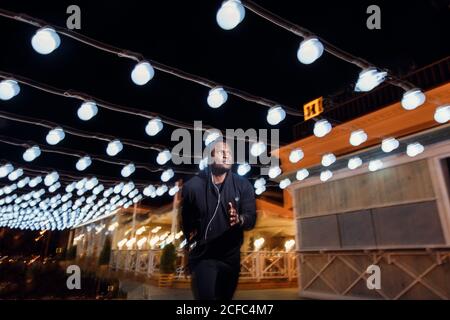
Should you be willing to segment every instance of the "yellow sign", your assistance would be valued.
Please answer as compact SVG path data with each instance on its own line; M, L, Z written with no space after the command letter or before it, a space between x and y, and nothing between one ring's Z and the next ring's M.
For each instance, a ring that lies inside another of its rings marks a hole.
M317 116L323 112L323 97L320 97L304 105L304 119L305 121L309 119L313 118Z

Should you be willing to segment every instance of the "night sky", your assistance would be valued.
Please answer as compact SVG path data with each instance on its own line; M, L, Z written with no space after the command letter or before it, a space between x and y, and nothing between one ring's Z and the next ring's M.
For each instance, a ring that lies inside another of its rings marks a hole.
M215 17L221 1L206 0L188 1L38 1L2 0L0 6L5 9L28 14L59 26L66 26L66 7L75 3L81 7L81 34L123 48L138 52L151 59L269 99L300 109L303 104L319 96L329 97L354 83L360 70L356 67L326 53L312 65L302 65L295 56L301 39L246 10L245 20L233 30L225 31L217 25ZM266 119L267 108L229 95L227 103L218 109L211 109L206 102L208 88L156 71L154 78L144 86L136 86L130 79L133 61L102 52L61 35L61 46L49 55L41 55L33 51L30 40L37 28L26 24L0 17L1 52L0 57L0 70L25 76L59 88L81 91L114 103L155 112L187 122L202 120L207 124L221 129L232 128L269 128ZM342 49L401 75L445 57L450 52L448 40L450 1L431 1L293 1L255 0L258 4L289 20L310 30ZM87 131L100 132L119 137L172 146L170 135L174 128L166 125L163 131L154 137L146 136L144 129L147 121L139 117L117 113L100 108L98 115L88 122L81 121L76 114L80 101L51 95L23 85L20 94L12 100L0 102L1 110L22 115L39 118ZM46 129L0 119L0 134L45 144ZM66 134L66 138L58 146L106 156L104 142L79 138ZM44 153L30 165L76 172L75 167L76 158ZM154 164L157 153L125 146L117 158ZM87 173L121 179L119 166L93 162ZM368 30L366 26L366 9L371 3L381 7L381 30ZM292 126L303 119L287 115L286 119L277 126L280 130L282 143L293 142ZM0 159L23 163L21 148L0 144ZM159 175L139 170L132 177L144 181L159 181ZM175 179L184 177L176 174Z

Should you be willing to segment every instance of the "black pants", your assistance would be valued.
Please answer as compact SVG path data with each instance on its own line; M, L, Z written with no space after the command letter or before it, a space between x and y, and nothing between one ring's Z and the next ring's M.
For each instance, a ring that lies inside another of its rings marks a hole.
M192 267L191 274L192 279L191 284L195 300L231 300L236 289L239 277L240 265L233 262L232 264L216 259L203 259L199 261Z

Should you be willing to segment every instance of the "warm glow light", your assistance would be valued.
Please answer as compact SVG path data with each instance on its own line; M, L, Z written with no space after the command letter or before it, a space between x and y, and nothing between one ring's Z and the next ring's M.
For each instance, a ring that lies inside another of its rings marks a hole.
M304 39L301 43L299 48L297 52L297 57L300 62L304 64L310 64L317 60L323 53L324 48L322 43L315 37L311 37Z
M60 37L53 28L45 27L38 29L32 38L31 43L34 50L39 53L44 55L52 52L59 47L60 43Z
M358 80L355 86L355 91L358 92L366 92L371 90L377 86L384 81L385 77L387 76L387 72L382 71L384 72L379 71L374 68L369 68L360 72Z
M382 140L381 148L383 152L388 153L398 148L399 146L399 142L397 139L393 138L387 138Z
M131 78L133 82L137 85L144 85L154 77L154 69L149 62L145 61L142 61L137 64L134 68L131 73Z
M240 0L225 0L222 4L218 11L216 16L216 20L218 24L222 29L226 30L230 30L234 28L244 19L245 15L245 9Z
M227 92L221 87L218 87L211 89L208 94L207 101L208 105L212 108L218 108L224 104L227 100L228 96Z
M323 137L328 134L332 130L332 126L327 120L323 119L321 120L320 120L315 123L313 132L315 136L320 138Z
M402 107L407 110L411 110L415 109L421 105L425 102L426 98L423 92L419 89L415 88L404 93L401 103Z

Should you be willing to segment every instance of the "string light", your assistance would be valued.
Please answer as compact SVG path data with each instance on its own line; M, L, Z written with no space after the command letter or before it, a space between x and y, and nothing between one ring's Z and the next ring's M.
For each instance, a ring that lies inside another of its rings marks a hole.
M317 121L314 126L313 132L315 136L320 138L325 136L326 135L331 132L332 128L332 126L327 120L323 119L318 121Z
M23 159L28 162L34 161L35 159L41 155L41 151L39 147L40 146L34 145L26 150L23 155Z
M84 156L77 161L76 165L76 169L79 171L83 171L87 168L92 164L92 161L90 157L88 156Z
M123 147L122 143L118 140L117 139L110 142L109 143L107 147L106 153L110 156L114 156L118 154L121 150L122 152Z
M38 29L32 38L31 43L34 50L39 53L45 55L51 53L59 47L61 41L59 36L53 28L45 27Z
M132 163L130 163L128 164L122 168L121 173L122 176L124 177L128 177L135 172L135 165Z
M257 195L261 195L262 193L266 191L266 186L264 185L260 187L255 190L255 194Z
M59 180L59 174L55 171L53 171L45 176L44 181L45 186L49 187L50 186Z
M257 189L262 187L266 185L266 180L262 177L255 180L254 184L254 188Z
M276 125L278 124L285 119L286 115L286 113L282 107L278 105L278 106L271 107L268 112L266 119L269 124L272 125Z
M169 189L169 192L168 192L170 196L174 196L179 190L179 187L176 185Z
M291 180L288 178L284 178L286 179L281 180L279 184L280 189L284 189L288 187L291 183Z
M172 156L171 152L168 150L166 149L158 153L156 160L156 161L159 165L163 165L167 163L167 162L171 160Z
M381 160L377 159L378 160L371 160L369 163L369 167L368 165L369 170L373 172L378 170L382 168L383 166L383 162Z
M146 126L145 131L149 136L154 136L160 132L163 128L163 124L160 118L156 117L152 119L151 119Z
M301 148L297 148L297 149L291 151L289 157L289 161L292 163L296 163L303 159L304 155L304 154Z
M304 169L298 170L296 174L296 179L300 181L304 180L305 179L309 176L309 172L305 167Z
M78 117L83 121L87 121L93 118L98 112L98 108L95 102L91 101L87 101L87 102L82 103L80 107L77 112Z
M14 169L13 165L9 164L11 163L6 163L0 167L0 178L3 178L9 175Z
M227 100L228 96L227 92L221 87L218 87L211 89L208 94L207 101L208 105L212 108L218 108L224 104Z
M131 73L131 78L133 82L137 85L144 85L154 77L154 70L150 63L146 61L145 61L138 63L134 68Z
M278 166L273 166L269 168L268 175L271 179L273 179L280 175L282 172L281 168Z
M366 141L368 137L364 130L360 129L360 130L353 131L350 136L349 143L354 146L358 146L360 145Z
M222 137L222 134L220 130L216 129L208 129L205 133L205 146L209 146L211 143Z
M240 0L225 0L222 4L218 11L216 16L216 20L218 24L222 29L226 30L230 30L236 27L240 23L242 22L245 16L245 9Z
M406 145L408 146L406 152L409 157L414 157L420 154L424 151L424 146L421 144L417 142Z
M446 105L440 106L436 108L434 115L434 118L436 122L441 123L445 123L449 121L450 121L450 104L448 104Z
M238 165L237 171L238 175L243 176L247 174L251 169L250 165L246 162Z
M323 182L325 182L332 178L333 174L330 170L325 170L320 173L320 180Z
M330 166L332 164L336 161L336 156L332 153L327 153L322 156L321 164L326 167Z
M317 60L323 53L324 49L323 44L315 37L311 37L304 39L301 43L299 48L297 52L297 57L300 62L304 64L310 64Z
M420 106L425 102L426 98L424 94L420 89L414 88L404 93L401 103L402 107L407 110L411 110L415 109Z
M387 72L378 71L376 68L368 68L360 72L359 77L355 86L355 91L358 92L365 92L370 91L384 81L385 77L387 76Z
M47 143L51 145L55 145L57 144L65 138L65 134L63 129L59 127L56 128L51 130L50 130L46 137L46 139Z
M400 144L398 140L394 138L387 138L382 140L381 148L383 152L388 153L398 148Z
M348 167L350 170L354 170L361 166L362 164L362 160L361 158L356 156L349 159L348 163Z
M16 80L7 79L5 80L0 81L0 99L3 100L9 100L18 95L20 91L20 87Z
M266 151L266 146L264 142L260 141L259 142L255 142L251 145L250 150L251 155L255 157L257 157Z
M168 169L164 171L161 175L161 181L166 182L170 180L174 175L174 171L172 169Z

